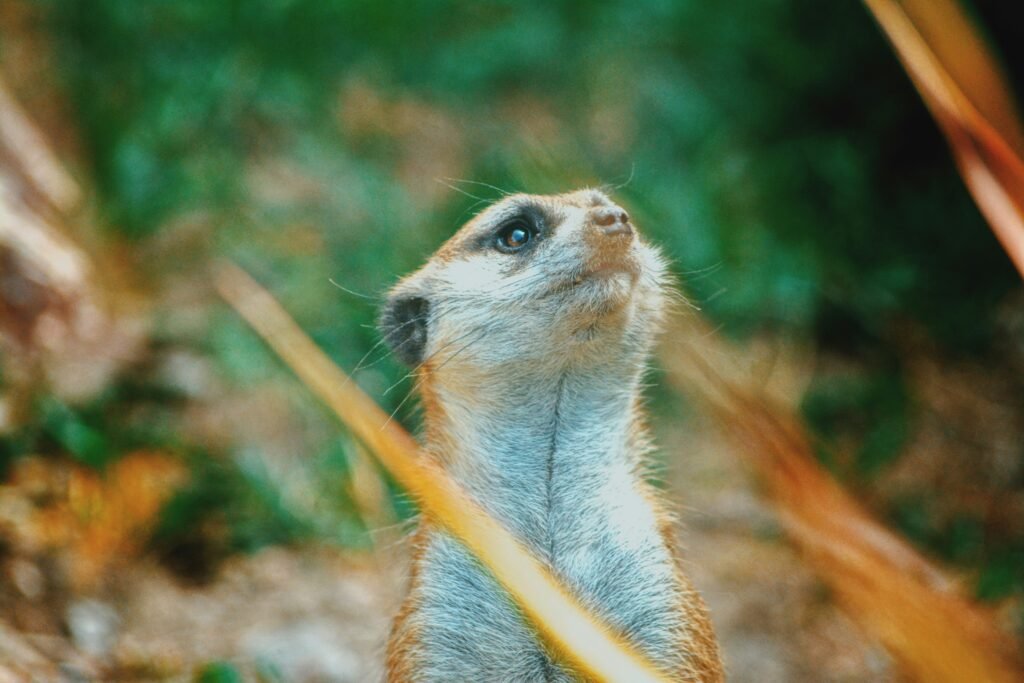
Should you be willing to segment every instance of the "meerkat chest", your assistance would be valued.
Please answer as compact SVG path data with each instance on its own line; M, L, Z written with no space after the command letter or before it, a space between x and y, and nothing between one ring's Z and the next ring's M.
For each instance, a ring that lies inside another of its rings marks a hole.
M603 403L597 406L564 400L529 406L533 419L507 421L498 440L492 428L465 435L461 442L474 450L455 459L451 472L480 504L519 538L587 606L651 657L671 668L675 655L672 639L679 633L678 593L681 589L673 558L660 535L658 517L635 471L634 455L628 452L629 410ZM474 667L461 672L478 680L571 680L550 658L529 626L493 579L461 545L442 531L429 534L420 562L420 619L431 628L424 636L424 653L449 679L463 658Z
M673 643L682 626L678 606L678 579L670 553L660 540L656 519L638 491L610 489L595 490L586 501L574 494L571 503L579 511L594 508L586 515L569 515L569 501L554 496L551 526L545 530L545 520L538 520L522 539L580 601L653 660L671 671L679 655ZM418 619L422 625L424 680L567 681L575 679L555 663L531 627L491 576L459 542L440 530L429 535L421 558ZM522 522L510 526L524 528Z

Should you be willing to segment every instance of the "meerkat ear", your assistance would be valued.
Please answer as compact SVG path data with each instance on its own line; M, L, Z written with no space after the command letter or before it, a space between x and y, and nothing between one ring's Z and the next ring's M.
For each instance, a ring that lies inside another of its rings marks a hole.
M430 305L428 300L420 294L401 293L391 295L382 308L378 323L379 328L386 343L397 358L408 366L414 367L423 361L428 337L428 321Z

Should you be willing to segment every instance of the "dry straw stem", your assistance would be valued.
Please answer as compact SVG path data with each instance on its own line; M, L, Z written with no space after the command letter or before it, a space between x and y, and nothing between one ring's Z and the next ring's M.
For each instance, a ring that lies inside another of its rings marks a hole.
M70 209L80 196L79 188L64 169L41 134L9 92L4 81L0 75L0 249L7 247L38 268L46 276L46 281L62 295L70 298L84 288L88 266L86 256L57 229L52 212L36 210L28 195L38 195L62 212Z
M962 683L966 681L1005 683L1024 681L1024 670L1014 641L1000 629L992 613L957 593L955 582L901 539L880 524L818 464L809 441L796 416L774 404L748 380L736 379L746 373L731 371L738 366L730 350L697 322L673 331L678 339L699 340L675 345L662 356L670 380L681 389L700 398L762 482L785 529L845 609L865 631L880 640L911 679L933 683Z
M980 209L1017 269L1024 277L1024 137L1010 91L993 57L956 0L863 0L883 29L912 80L949 142L961 174Z
M55 156L43 136L26 115L9 92L4 80L0 76L0 147L30 180L32 185L59 211L67 212L77 203L81 195L80 189Z
M219 292L262 337L317 397L329 406L404 487L417 499L423 512L459 538L490 571L549 642L591 680L637 683L669 680L632 648L586 611L514 537L490 517L439 468L420 453L417 442L351 381L299 328L277 301L241 269L231 264L222 264L213 273Z

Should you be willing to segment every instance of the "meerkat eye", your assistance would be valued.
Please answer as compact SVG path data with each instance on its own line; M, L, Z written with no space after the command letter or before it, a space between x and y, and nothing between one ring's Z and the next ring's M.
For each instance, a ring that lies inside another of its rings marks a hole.
M515 252L520 250L528 244L533 238L536 232L535 228L525 221L521 219L515 219L502 226L496 234L495 245L499 250L506 252Z

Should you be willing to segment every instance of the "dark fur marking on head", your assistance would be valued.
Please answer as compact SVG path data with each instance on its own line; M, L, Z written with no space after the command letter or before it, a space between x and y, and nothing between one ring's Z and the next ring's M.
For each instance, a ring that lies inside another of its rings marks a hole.
M532 203L522 203L495 221L479 234L474 241L474 250L482 251L495 249L495 242L502 229L512 223L520 221L528 225L534 233L534 241L538 242L546 237L553 227L550 215L540 207ZM529 250L524 250L523 254L532 251L532 246Z
M378 323L385 342L397 358L407 366L414 367L422 361L427 344L428 324L430 305L425 297L414 295L399 295L393 297L386 302L381 312Z

